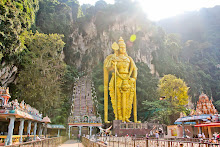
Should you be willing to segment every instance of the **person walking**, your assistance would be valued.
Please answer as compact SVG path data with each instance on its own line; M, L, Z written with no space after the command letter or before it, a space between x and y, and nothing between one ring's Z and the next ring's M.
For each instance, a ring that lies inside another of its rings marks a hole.
M80 139L81 135L79 133L78 135L77 138L78 136L78 140L80 143Z

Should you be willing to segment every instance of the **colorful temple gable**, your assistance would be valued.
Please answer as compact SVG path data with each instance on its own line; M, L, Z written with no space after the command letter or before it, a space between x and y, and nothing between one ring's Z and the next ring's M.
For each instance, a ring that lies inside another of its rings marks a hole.
M209 100L208 96L206 94L202 93L199 97L199 99L197 103L196 112L195 110L195 115L208 114L213 114L211 115L216 114L218 113L213 104L211 100Z

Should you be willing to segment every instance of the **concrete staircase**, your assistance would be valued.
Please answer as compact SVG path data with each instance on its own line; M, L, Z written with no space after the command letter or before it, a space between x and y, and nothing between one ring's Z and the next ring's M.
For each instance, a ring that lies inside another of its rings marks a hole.
M96 116L95 114L93 102L92 97L92 92L91 79L86 76L79 78L74 84L73 97L73 103L72 112L73 112L72 116L82 116L86 115L91 116Z

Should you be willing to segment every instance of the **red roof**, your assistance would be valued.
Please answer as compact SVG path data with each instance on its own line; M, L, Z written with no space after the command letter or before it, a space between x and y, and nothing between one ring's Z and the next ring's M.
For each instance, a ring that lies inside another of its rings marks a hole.
M203 127L207 126L214 127L220 127L220 122L215 122L217 123L208 123L198 124L193 127Z

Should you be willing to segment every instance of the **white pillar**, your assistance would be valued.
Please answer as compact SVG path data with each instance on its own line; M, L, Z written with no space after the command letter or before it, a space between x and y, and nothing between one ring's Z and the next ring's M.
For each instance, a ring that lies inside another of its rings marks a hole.
M58 132L57 137L60 137L60 129L58 129Z
M69 131L68 136L69 134L69 140L70 138L70 132L71 126L69 126L69 130L67 131Z
M33 140L36 140L36 136L37 126L37 122L34 122L34 128L33 132L34 136Z
M38 133L39 137L41 137L43 129L42 126L41 122L39 125Z
M19 142L22 143L22 138L24 126L24 119L20 119L19 133L20 137Z
M79 128L79 133L81 137L81 134L82 126L78 126Z
M185 131L184 122L182 122L183 135L183 138L187 137L186 136Z
M202 127L198 127L199 129L199 134L202 134ZM200 124L201 123L199 119L198 123Z
M89 133L90 137L91 139L92 133L92 128L94 127L90 126L89 125L90 131L90 135Z
M101 127L97 127L100 129L100 136L102 132Z
M44 135L46 139L47 131L47 123L45 123L44 134Z
M31 120L28 121L27 132L27 136L29 134L30 136L31 126Z
M5 143L5 145L11 145L12 143L12 138L14 126L14 123L16 118L13 116L8 117L10 118L10 122L8 128L8 133Z
M39 136L41 136L43 131L43 127L41 123L40 125L39 134Z

